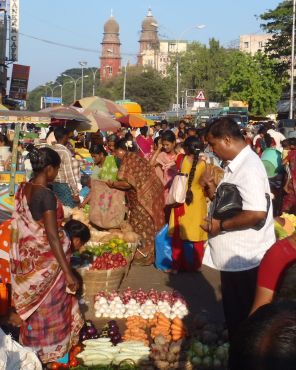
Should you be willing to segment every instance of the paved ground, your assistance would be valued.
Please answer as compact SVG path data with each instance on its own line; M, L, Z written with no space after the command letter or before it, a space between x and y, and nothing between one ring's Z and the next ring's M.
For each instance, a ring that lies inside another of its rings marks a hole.
M175 275L171 274L167 274L157 270L151 266L144 267L138 266L132 266L128 276L121 286L121 290L129 286L133 289L139 289L140 287L144 290L148 290L151 288L158 290L171 290L175 289L183 295L188 303L190 312L193 315L205 311L206 311L210 319L218 322L224 321L221 301L220 282L219 273L211 268L203 267L201 272L197 273L182 273Z

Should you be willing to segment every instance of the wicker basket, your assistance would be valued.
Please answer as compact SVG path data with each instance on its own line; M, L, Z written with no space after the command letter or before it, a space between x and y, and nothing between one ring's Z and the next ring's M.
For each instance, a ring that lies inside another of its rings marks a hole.
M100 291L105 291L109 292L118 290L120 286L128 271L128 265L120 268L105 270L94 270L76 269L80 275L82 279L83 284L83 288L82 295L91 296L96 295Z
M78 272L82 279L83 285L82 292L82 296L87 296L89 297L94 296L100 291L105 291L107 292L116 291L119 289L122 282L129 272L130 268L132 262L137 248L137 244L129 244L131 248L132 252L130 257L126 258L128 262L126 266L114 269L104 270L89 270L82 268L77 268L77 272Z

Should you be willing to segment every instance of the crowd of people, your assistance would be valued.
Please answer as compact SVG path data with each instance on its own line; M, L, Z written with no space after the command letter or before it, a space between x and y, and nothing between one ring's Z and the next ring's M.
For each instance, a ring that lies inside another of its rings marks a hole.
M127 212L126 216L134 231L141 237L141 246L135 254L134 263L142 265L154 264L155 258L155 237L167 224L171 242L172 266L164 272L175 274L186 270L199 272L202 264L220 271L222 298L225 318L231 341L241 332L249 336L250 327L242 327L247 320L254 324L261 306L273 305L280 293L280 284L284 275L296 261L296 238L292 228L283 240L276 240L274 222L284 225L283 212L294 214L296 207L296 138L284 138L273 122L267 122L255 132L250 128L241 129L231 117L219 117L205 127L198 129L184 120L172 125L164 120L154 126L137 129L122 129L108 136L100 132L89 135L79 134L63 127L58 127L48 133L47 144L41 148L31 145L26 148L30 162L28 172L32 176L17 190L15 210L12 220L1 225L1 234L11 228L12 232L9 242L10 273L14 311L10 319L21 327L20 342L37 352L43 363L49 363L63 357L76 342L83 323L75 294L79 285L69 266L70 253L90 239L89 229L78 221L63 225L63 207L82 208L91 201L93 180L103 180L109 188L125 192ZM216 217L217 197L223 186L229 184L237 188L241 202L240 209L234 214L226 213L222 218ZM181 204L169 204L168 200L174 180L179 173L187 178L185 202ZM86 164L88 158L92 158L92 174L82 179L81 166ZM185 255L188 241L193 245L193 259L190 264ZM234 345L232 359L233 363L240 363Z

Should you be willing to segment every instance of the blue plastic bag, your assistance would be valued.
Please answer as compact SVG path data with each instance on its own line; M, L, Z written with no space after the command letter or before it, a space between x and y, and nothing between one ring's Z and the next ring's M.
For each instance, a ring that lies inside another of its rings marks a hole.
M156 256L155 261L155 265L157 269L162 270L167 270L172 268L172 238L168 235L168 231L169 227L167 223L158 233L156 236L155 243L155 254Z

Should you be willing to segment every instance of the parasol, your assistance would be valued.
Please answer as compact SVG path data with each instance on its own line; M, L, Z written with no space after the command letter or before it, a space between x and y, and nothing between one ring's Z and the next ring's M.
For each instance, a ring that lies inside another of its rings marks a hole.
M48 114L52 119L59 120L73 121L84 122L88 122L89 120L83 114L79 113L76 109L72 107L63 106L59 106L57 107L49 107L41 110L40 112L48 113Z
M124 116L123 116L116 119L118 121L122 124L122 125L136 128L143 127L147 125L154 125L154 123L152 120L148 119L141 115L135 114L129 114Z
M115 120L109 115L103 112L94 112L89 109L77 108L75 109L88 118L90 122L89 123L91 127L90 127L88 131L95 132L99 129L102 131L110 131L114 132L118 130L121 126L119 122Z
M108 114L114 115L117 113L119 113L123 115L127 114L127 113L126 109L112 101L108 99L103 98L96 96L92 96L94 97L87 97L76 101L73 105L75 107L88 109L96 113L101 112Z

